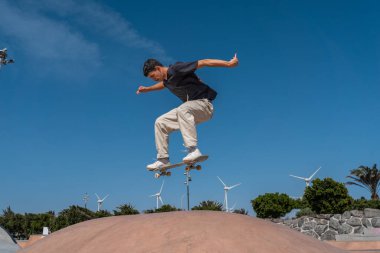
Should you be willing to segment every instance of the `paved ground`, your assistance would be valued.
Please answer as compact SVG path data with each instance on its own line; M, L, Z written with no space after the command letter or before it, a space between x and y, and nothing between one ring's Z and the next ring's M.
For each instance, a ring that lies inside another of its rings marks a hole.
M110 217L83 222L56 232L28 247L20 251L20 253L98 253L113 252L111 253L140 252L163 252L168 253L173 252L177 253L184 252L207 252L272 253L339 253L348 252L332 246L325 242L322 242L281 225L243 215L208 211L192 211L190 212L177 212Z
M336 247L347 250L352 253L380 253L380 241L360 241L346 242L340 241L342 242L334 241L329 241L328 243Z

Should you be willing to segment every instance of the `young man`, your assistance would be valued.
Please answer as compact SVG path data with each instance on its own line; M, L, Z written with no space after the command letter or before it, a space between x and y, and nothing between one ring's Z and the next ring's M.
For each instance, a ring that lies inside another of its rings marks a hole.
M178 62L168 67L163 66L161 63L154 59L149 59L144 63L143 70L144 75L158 83L148 87L140 86L136 93L138 94L168 88L171 92L182 100L183 104L156 119L155 126L155 138L157 153L157 161L147 166L147 170L153 170L170 164L168 151L169 135L172 131L180 130L183 137L185 147L188 149L188 155L182 159L186 162L194 160L202 155L197 145L197 138L196 125L210 119L213 114L213 108L212 101L217 97L217 92L201 81L195 73L196 70L203 67L234 67L238 65L238 59L236 53L233 58L229 61L214 59L207 59L190 62Z

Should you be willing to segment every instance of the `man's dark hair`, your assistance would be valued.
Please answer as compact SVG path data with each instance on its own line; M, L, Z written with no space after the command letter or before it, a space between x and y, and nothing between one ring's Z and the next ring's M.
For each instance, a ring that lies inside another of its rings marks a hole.
M150 72L155 70L155 67L158 66L163 66L160 62L155 59L149 59L145 61L143 68L143 72L144 76L146 76L147 77Z

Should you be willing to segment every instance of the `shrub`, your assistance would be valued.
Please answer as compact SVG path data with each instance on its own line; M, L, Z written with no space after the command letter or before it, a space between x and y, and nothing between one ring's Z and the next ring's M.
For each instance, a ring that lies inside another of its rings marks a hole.
M323 214L334 213L342 213L345 211L349 210L352 206L353 199L349 196L348 191L344 184L337 182L330 178L326 178L322 180L318 179L313 180L312 186L306 187L304 197L311 209L318 214L325 213Z
M114 210L114 214L115 216L122 215L132 215L139 214L139 212L131 203L127 204L121 205L117 207L117 210Z
M181 211L181 209L179 209L174 206L173 206L166 204L167 205L162 205L160 208L152 210L153 209L149 209L143 212L147 214L151 213L155 213L168 212L177 211Z
M222 211L223 206L224 205L216 201L212 201L208 200L207 201L203 201L197 206L195 206L191 209L194 210L205 210L218 211Z
M85 221L90 220L96 217L95 213L85 208L78 206L70 206L70 207L61 211L58 216L55 220L52 230L52 231L56 231L71 225L81 222Z
M304 216L311 216L311 217L315 216L315 212L312 211L311 208L307 207L302 209L298 212L297 211L296 217L298 218Z
M259 218L278 218L284 215L293 209L294 204L294 200L291 199L287 194L271 193L267 193L263 195L260 195L255 199L251 201L254 210Z
M372 200L374 199L368 200L363 197L362 197L359 199L354 200L352 205L351 209L358 210L364 210L365 208L369 208L380 209L380 200Z
M243 208L240 209L232 211L234 212L233 213L239 214L248 215L248 211Z

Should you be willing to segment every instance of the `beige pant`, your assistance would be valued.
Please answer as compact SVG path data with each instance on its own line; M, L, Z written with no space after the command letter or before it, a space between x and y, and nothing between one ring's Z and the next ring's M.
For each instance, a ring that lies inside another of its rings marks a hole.
M205 99L201 99L199 100L187 101L180 106L157 118L155 125L155 138L157 153L157 158L164 158L169 157L168 149L169 141L169 134L174 131L180 130L183 137L185 147L190 147L197 146L197 138L196 125L212 118L213 112L213 106L209 100Z

